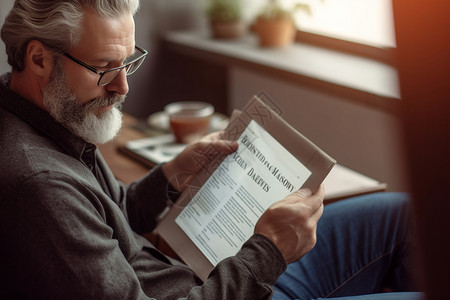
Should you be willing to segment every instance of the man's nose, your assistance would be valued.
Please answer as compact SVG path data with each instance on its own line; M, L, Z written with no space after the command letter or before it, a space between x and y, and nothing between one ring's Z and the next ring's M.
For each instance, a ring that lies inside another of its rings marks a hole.
M117 93L121 95L125 95L128 93L129 89L126 73L125 69L122 69L118 74L110 83L105 86L108 91Z

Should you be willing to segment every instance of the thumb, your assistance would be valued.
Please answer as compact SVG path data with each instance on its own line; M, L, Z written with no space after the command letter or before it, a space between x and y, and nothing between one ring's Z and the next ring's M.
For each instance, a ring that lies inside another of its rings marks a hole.
M298 196L304 199L310 197L312 195L312 191L308 188L302 188L295 192Z
M312 194L311 190L307 188L303 188L296 191L289 195L281 201L285 203L285 204L289 204L296 203L300 201L308 199Z
M212 142L210 146L206 145L206 149L204 150L211 150L211 146L216 154L219 153L227 155L234 152L238 149L238 143L235 141L222 140L219 140Z

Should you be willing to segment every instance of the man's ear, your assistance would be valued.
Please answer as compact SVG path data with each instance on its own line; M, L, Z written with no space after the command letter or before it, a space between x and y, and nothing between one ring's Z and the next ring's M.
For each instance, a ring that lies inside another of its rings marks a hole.
M26 66L36 75L48 79L52 71L53 65L53 55L39 40L33 40L28 43L27 47L26 58Z

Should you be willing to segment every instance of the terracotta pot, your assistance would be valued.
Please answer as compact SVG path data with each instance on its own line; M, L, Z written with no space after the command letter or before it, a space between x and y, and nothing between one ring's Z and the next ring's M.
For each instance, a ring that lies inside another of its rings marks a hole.
M247 29L245 24L244 21L238 20L234 21L211 21L211 25L212 33L213 38L222 39L231 39L238 38L244 35L245 34Z
M296 30L293 21L289 19L272 19L258 18L254 26L255 32L259 38L259 42L260 46L265 47L284 47L289 45L293 42L295 35Z

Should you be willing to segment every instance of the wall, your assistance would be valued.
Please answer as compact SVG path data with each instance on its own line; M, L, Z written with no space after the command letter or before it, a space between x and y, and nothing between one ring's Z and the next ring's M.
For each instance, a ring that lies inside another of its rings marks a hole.
M331 94L324 90L315 89L292 82L284 81L272 76L243 68L235 67L230 70L229 77L229 111L233 108L242 108L246 101L253 95L263 90L279 103L283 109L283 117L294 127L331 155L340 163L380 181L387 182L389 191L407 191L407 183L404 175L405 169L402 130L399 119L385 112L352 102L335 94Z
M4 0L0 1L0 27L3 25L4 19L9 11L13 5L14 0ZM0 74L2 74L10 70L10 68L8 64L7 63L7 58L5 52L5 47L3 41L0 41Z
M163 61L160 44L160 36L169 30L195 28L203 25L204 23L198 1L170 0L153 0L151 1L141 1L141 8L135 17L136 29L136 43L147 49L149 53L144 63L136 73L129 77L130 92L124 105L124 111L125 111L137 117L144 118L161 109L167 101L158 93L161 82L159 76L164 70L166 61Z

